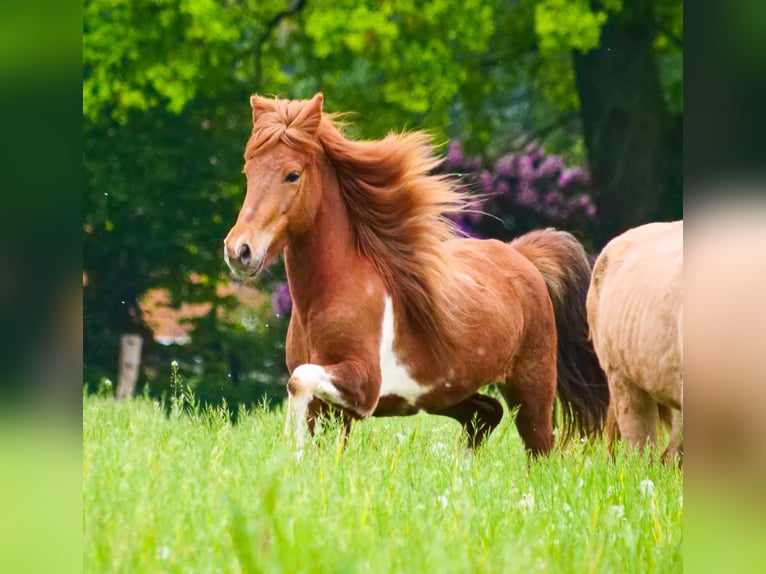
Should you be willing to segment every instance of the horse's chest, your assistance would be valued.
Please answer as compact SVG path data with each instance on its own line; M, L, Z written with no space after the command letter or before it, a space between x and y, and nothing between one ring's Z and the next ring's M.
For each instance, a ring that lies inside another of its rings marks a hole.
M427 392L428 388L421 385L412 377L408 369L400 360L394 350L394 340L395 336L393 306L391 299L387 297L385 301L385 307L382 325L382 333L380 351L380 366L382 380L381 384L380 397L396 396L402 399L409 405L415 405L417 399Z

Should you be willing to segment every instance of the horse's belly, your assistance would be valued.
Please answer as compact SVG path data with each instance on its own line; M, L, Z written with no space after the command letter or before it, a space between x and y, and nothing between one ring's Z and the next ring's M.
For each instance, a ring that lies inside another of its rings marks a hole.
M431 365L430 378L424 381L414 378L410 367L401 361L394 348L394 318L392 301L387 296L385 303L380 351L381 386L378 403L374 412L374 416L394 416L415 414L419 411L435 412L460 401L472 394L483 384L503 379L502 375L493 376L493 369L498 370L496 358L486 357L486 350L480 347L477 352L482 368L477 368L467 371L457 371L454 364Z
M674 406L680 401L682 373L678 326L678 310L666 301L650 292L640 296L634 290L617 297L604 297L604 307L599 313L600 319L593 329L597 352L610 377L617 376L628 381L651 394L657 401Z
M380 397L375 409L373 416L403 416L416 414L420 409L415 406L410 404L402 397L395 395L385 395Z

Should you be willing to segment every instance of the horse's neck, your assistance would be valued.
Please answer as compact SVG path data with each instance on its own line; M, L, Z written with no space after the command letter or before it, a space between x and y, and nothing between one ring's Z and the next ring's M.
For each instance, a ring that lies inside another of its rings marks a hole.
M300 239L289 242L285 250L285 263L294 303L299 310L306 307L312 300L332 291L345 281L359 256L353 241L353 234L346 207L341 196L338 180L334 170L326 163L321 171L321 200L315 220L308 230Z

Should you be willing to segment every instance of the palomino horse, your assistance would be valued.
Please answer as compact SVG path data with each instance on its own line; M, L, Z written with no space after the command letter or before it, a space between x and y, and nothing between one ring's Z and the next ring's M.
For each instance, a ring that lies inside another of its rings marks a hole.
M683 221L668 223L654 223L634 228L611 240L596 260L587 300L587 315L594 346L602 367L607 374L611 398L607 427L610 442L621 435L627 441L639 447L656 443L656 428L660 416L671 408L671 439L662 459L682 454L682 359L682 314Z
M312 430L315 416L328 405L337 408L347 421L374 416L413 414L422 410L455 418L465 427L470 445L476 445L500 422L503 412L499 401L477 393L481 387L496 381L509 407L519 407L516 423L528 453L547 453L553 447L553 407L557 389L563 405L564 433L600 431L608 404L608 387L588 341L584 302L591 270L582 246L569 234L553 230L533 232L510 243L459 238L445 214L465 209L465 199L448 178L431 174L439 162L424 133L392 134L380 141L352 141L343 136L331 116L322 112L322 94L310 100L251 99L254 125L245 153L246 197L237 221L225 240L225 259L235 275L254 276L283 249L293 308L286 345L289 372L287 432L293 426L301 444L306 420Z

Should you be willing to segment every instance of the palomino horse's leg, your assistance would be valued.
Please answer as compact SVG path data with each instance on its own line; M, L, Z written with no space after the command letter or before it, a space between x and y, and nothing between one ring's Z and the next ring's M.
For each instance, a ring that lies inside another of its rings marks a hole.
M608 375L611 399L621 437L630 444L642 449L649 445L655 445L657 439L656 435L659 418L657 403L648 393L617 373L611 372Z
M499 424L503 415L502 405L495 399L489 396L476 393L452 406L431 413L450 417L460 422L468 437L468 449L478 447L482 442Z
M608 408L604 431L607 441L608 453L614 458L614 452L615 446L620 437L620 432L615 412L614 401L611 400Z
M682 462L683 448L683 420L682 411L674 408L672 411L671 434L670 441L666 449L662 455L661 460L667 463L672 462L675 457L678 457L679 466Z

